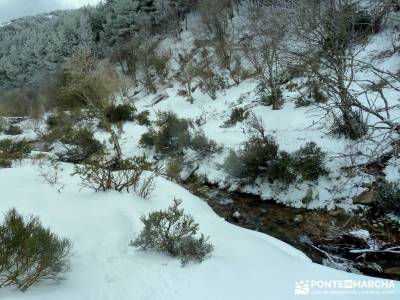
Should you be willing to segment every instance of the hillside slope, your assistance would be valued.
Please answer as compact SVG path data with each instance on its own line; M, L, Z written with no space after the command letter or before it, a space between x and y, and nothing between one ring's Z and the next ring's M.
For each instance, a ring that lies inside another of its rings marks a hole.
M147 201L133 195L114 193L97 194L85 189L79 190L79 178L69 176L71 169L69 165L63 165L64 173L61 181L65 186L62 193L38 179L36 168L29 166L0 171L0 210L4 211L15 206L21 213L38 215L46 226L50 226L57 233L70 238L73 242L72 271L67 275L67 279L58 285L43 282L25 293L16 292L11 289L0 289L0 298L9 300L18 299L40 300L51 299L103 300L114 299L175 299L263 299L267 298L288 300L299 298L294 294L296 281L317 280L374 280L371 278L342 272L312 263L300 252L282 242L263 234L252 232L229 224L215 215L203 201L175 184L161 178L157 178L157 186L154 196ZM167 207L174 197L182 199L185 210L194 216L205 234L210 235L215 251L210 259L201 264L191 264L182 268L178 260L154 253L147 253L128 247L129 241L137 235L142 227L139 217L149 212ZM323 299L337 299L335 292L343 292L342 299L354 299L354 293L366 294L362 299L398 299L399 283L392 282L390 288L360 289L325 289L311 288L310 295L326 290L327 294Z

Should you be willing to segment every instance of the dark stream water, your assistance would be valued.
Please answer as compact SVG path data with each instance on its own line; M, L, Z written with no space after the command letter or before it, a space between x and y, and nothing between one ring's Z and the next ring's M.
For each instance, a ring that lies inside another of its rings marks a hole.
M302 251L315 262L346 271L384 278L400 280L400 254L384 250L393 247L400 246L400 225L365 209L350 215L342 210L333 211L300 209L288 207L271 201L262 201L258 196L240 193L232 193L220 190L216 187L205 184L200 185L197 181L184 184L193 193L207 201L214 211L228 222L246 228L262 232L279 239Z

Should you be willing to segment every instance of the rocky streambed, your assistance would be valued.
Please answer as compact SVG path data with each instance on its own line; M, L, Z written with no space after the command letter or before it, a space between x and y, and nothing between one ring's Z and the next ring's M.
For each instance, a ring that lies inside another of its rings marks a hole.
M263 201L257 196L235 192L231 193L206 183L200 184L194 179L184 185L193 193L204 199L213 208L215 212L229 222L242 227L262 232L279 239L295 247L305 253L315 262L346 271L384 278L400 280L400 225L370 210L361 210L348 215L342 208L335 211L311 210L288 207L271 201Z

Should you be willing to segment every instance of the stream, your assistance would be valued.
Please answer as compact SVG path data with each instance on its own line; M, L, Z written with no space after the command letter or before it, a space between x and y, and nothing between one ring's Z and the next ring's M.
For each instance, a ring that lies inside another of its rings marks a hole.
M254 195L237 192L228 192L210 184L202 183L193 178L184 184L187 189L207 202L217 214L230 223L249 229L265 233L289 244L305 253L313 262L349 272L390 279L400 280L400 225L396 223L365 209L349 214L341 209L335 211L317 210L310 210L302 208L293 208L270 201L264 201Z

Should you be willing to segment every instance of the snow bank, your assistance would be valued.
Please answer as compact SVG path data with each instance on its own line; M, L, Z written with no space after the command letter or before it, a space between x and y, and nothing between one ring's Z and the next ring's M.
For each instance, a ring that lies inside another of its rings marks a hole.
M60 193L53 187L41 181L36 168L31 166L0 170L0 215L12 207L16 207L18 211L26 215L38 215L45 226L51 227L54 232L69 238L73 241L72 271L68 274L67 279L59 284L43 282L24 293L8 288L0 290L0 299L15 300L100 300L129 299L148 300L241 299L299 299L295 292L295 282L305 280L370 280L370 278L339 271L311 263L305 255L288 245L266 235L237 227L226 222L215 214L206 203L179 186L162 178L158 178L155 193L151 199L144 200L132 194L106 193L97 193L84 189L80 189L78 178L70 176L72 166L64 165L63 183L65 187ZM127 245L141 230L142 226L140 216L155 210L167 208L171 203L174 197L182 199L185 210L192 215L200 224L201 231L210 236L211 240L215 247L212 257L201 264L192 264L182 268L178 259L171 258L160 254L135 250ZM371 299L399 299L399 294L395 295L371 295ZM335 294L314 297L320 299L338 299ZM340 299L355 299L354 295L342 295ZM395 292L400 290L400 284L395 282L395 288L389 291Z

